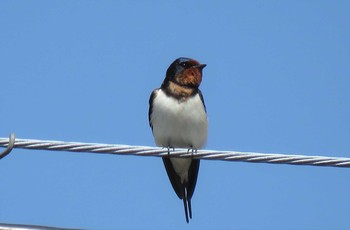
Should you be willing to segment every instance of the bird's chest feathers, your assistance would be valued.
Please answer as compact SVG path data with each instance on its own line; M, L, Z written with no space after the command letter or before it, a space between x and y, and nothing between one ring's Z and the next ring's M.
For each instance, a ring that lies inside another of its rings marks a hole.
M167 122L166 126L171 126L172 124L176 126L187 123L191 124L199 122L206 118L204 107L198 94L186 100L178 100L172 97L168 97L161 91L158 96L155 100L154 108L154 112L158 114L159 118L157 118L161 121Z
M178 100L172 97L167 96L164 92L160 90L154 100L152 116L151 121L153 126L153 130L157 145L164 146L179 147L190 148L192 147L197 149L203 146L206 141L207 133L207 118L204 106L199 95L197 94L185 100Z

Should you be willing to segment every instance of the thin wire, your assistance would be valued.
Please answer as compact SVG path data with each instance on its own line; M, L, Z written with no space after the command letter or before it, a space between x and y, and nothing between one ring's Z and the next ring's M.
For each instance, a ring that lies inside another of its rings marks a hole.
M32 225L18 224L14 224L0 223L0 230L79 230L77 229L72 229L64 228L52 227L46 226Z
M192 157L198 159L232 161L248 162L253 163L265 163L282 164L301 165L320 166L343 167L350 168L350 158L340 157L313 156L266 153L243 152L231 151L199 150L193 154L186 149L177 149L169 152L172 157ZM16 139L14 146L14 148L44 150L61 151L78 152L84 152L104 154L132 155L141 156L157 156L159 157L168 156L168 150L163 148L144 146L117 145L113 144L87 143L43 140L25 139ZM0 138L0 147L8 147L8 138Z

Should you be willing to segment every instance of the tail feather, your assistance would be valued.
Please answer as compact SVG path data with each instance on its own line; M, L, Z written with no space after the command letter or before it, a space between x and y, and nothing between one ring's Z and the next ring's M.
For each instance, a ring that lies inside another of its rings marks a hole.
M189 215L190 219L192 219L192 215L191 204L191 199L188 200L188 205Z
M186 198L183 198L184 208L185 212L186 222L189 223L188 210L187 202ZM190 215L191 217L191 213L190 211Z
M183 187L184 191L184 195L183 200L185 212L186 222L189 223L189 218L192 219L192 214L191 203L191 199L192 198L188 197L187 189L186 186Z
M176 173L170 160L171 159L167 157L163 157L163 161L169 178L173 188L179 198L183 200L184 208L185 212L186 222L189 223L189 219L192 219L191 199L195 189L199 168L200 160L196 159L193 159L190 166L188 174L188 181L182 182L180 176Z

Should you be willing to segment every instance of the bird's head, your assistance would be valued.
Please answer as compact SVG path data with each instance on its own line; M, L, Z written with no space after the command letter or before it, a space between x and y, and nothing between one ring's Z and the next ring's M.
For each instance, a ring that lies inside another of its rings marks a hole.
M180 86L190 88L198 88L202 80L202 69L207 65L205 64L201 64L197 61L193 59L182 57L177 59L171 64L167 70L165 79L162 85L166 85L172 82Z

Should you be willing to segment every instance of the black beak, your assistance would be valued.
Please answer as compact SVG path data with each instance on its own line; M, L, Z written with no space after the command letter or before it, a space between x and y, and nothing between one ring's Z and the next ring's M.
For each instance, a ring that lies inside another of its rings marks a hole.
M195 66L201 70L205 67L206 67L206 64L202 64Z

